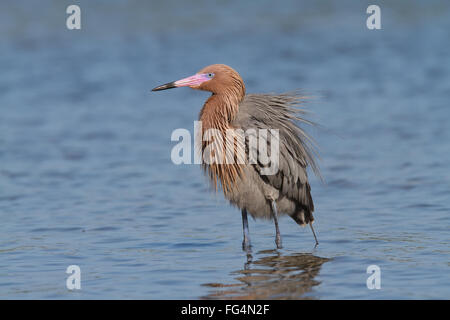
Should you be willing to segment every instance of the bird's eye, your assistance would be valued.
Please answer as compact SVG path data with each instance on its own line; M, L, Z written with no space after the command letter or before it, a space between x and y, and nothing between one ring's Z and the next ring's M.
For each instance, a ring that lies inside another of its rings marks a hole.
M213 78L214 76L214 74L213 73L209 73L206 75L210 78Z

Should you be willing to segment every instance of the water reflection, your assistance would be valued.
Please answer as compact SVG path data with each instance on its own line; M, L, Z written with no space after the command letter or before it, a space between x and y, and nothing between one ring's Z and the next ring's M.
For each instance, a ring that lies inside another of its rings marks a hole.
M288 255L284 255L276 250L259 251L255 256L261 256L254 262L252 253L247 253L247 260L243 267L244 268L232 273L237 275L234 278L240 282L233 284L209 283L204 285L212 288L211 293L204 297L206 299L303 299L312 297L305 297L305 293L309 292L312 288L321 283L314 279L318 274L322 265L331 259L318 257L308 253L297 253Z

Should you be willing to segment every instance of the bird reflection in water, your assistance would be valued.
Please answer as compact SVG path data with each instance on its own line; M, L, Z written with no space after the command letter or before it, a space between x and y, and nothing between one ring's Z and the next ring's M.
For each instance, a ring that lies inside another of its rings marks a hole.
M324 263L331 259L318 257L308 253L298 253L287 255L283 255L276 250L259 251L256 255L264 255L253 262L252 252L247 252L247 261L242 270L233 272L240 283L232 284L209 283L204 285L212 288L211 293L204 297L206 299L314 299L314 297L304 295L321 283L315 279Z

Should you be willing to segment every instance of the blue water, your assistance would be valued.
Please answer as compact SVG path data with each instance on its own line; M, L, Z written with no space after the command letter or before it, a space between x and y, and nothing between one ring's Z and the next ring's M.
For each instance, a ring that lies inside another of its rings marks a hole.
M263 1L259 2L227 1L77 1L82 11L82 30L67 31L65 9L72 2L54 0L32 5L25 1L1 2L0 18L0 299L101 299L105 298L166 299L265 298L288 299L450 299L450 124L450 3L443 1L377 1L382 11L382 30L368 30L365 24L368 1ZM174 165L170 160L172 130L179 128L191 129L208 94L187 89L150 93L154 86L185 77L212 63L226 63L240 72L249 92L280 92L301 88L314 98L306 105L322 128L309 130L320 146L323 183L310 174L316 209L316 230L321 244L316 248L309 228L302 229L289 218L280 219L284 248L275 251L273 223L249 220L253 249L250 256L241 250L242 231L239 211L209 189L198 165ZM66 289L67 266L78 265L81 269L81 290ZM378 265L381 270L381 289L369 290L366 285L368 265Z

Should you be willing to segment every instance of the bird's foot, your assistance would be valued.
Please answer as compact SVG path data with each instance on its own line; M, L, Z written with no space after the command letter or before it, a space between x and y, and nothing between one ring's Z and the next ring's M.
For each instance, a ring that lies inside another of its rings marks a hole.
M251 252L251 247L250 243L243 243L242 246L242 250L248 253Z
M242 243L242 247L243 251L249 252L250 250L251 252L251 244L249 239L248 238L244 238L243 242Z
M275 240L275 241L277 248L277 249L281 249L282 248L282 244L281 237L279 236L277 236Z

